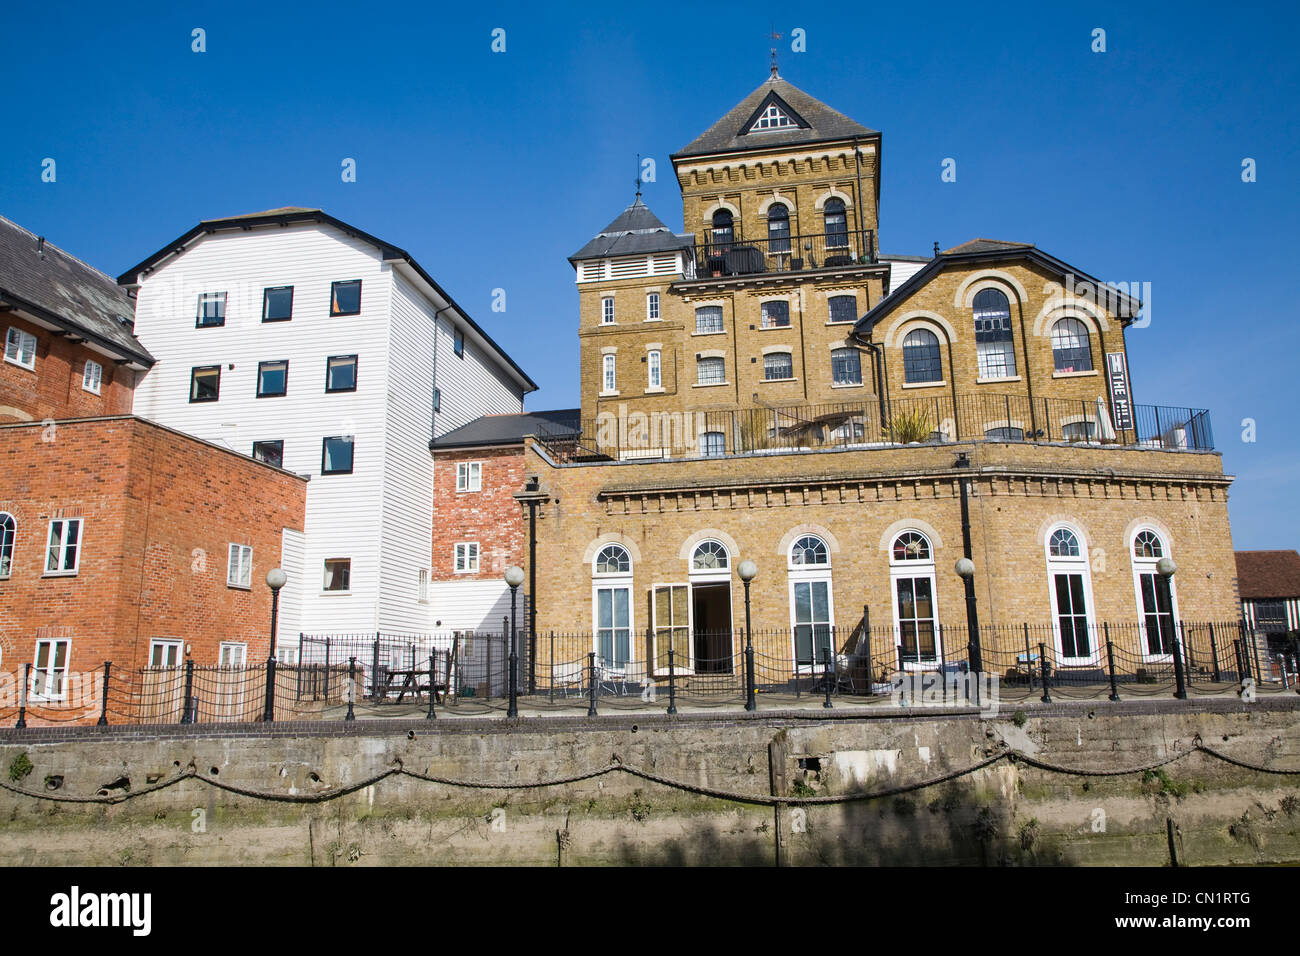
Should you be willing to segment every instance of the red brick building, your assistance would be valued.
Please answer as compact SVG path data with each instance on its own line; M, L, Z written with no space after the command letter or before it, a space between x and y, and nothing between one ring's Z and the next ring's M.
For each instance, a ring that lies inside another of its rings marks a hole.
M155 364L153 358L133 334L133 303L112 279L7 219L0 217L0 327L5 337L5 351L0 366L0 422L86 417L130 413L137 375Z

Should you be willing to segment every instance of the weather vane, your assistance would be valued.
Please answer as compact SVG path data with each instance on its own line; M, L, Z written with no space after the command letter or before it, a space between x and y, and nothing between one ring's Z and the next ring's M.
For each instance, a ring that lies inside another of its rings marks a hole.
M778 77L777 53L777 49L774 44L770 49L771 57L771 77ZM774 41L782 39L782 34L776 32L773 23L768 37Z
M636 180L636 197L638 201L641 196L641 187L642 183L641 176L641 164L640 155L637 153L636 160L637 167Z

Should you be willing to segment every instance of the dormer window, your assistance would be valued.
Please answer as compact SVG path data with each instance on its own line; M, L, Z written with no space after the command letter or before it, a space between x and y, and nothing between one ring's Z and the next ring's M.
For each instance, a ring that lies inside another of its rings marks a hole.
M763 112L750 128L750 132L788 128L799 128L797 124L786 114L774 104L769 104Z

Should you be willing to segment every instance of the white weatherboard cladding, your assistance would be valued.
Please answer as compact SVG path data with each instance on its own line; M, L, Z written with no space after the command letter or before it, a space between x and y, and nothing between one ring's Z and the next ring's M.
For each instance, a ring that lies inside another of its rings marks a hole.
M305 571L303 565L305 541L303 533L284 527L282 534L280 568L285 572L286 582L280 593L277 632L280 647L297 646L298 636L302 628L303 601L306 583ZM254 587L265 581L265 573L255 559Z
M523 409L522 395L519 387L500 365L490 358L469 334L465 337L464 358L457 357L454 352L454 326L446 313L437 319L437 384L440 390L441 410L435 419L436 436L440 436L484 415L521 413Z
M510 599L509 588L502 579L477 579L479 580L434 582L430 587L430 609L435 628L440 631L455 630L471 630L501 634L503 622L510 616ZM522 632L527 625L525 588L521 587L517 598L516 623Z

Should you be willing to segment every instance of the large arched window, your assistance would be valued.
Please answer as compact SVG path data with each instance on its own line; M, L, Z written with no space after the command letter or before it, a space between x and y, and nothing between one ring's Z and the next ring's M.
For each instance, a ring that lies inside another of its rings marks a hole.
M830 555L826 543L816 535L805 535L794 541L789 553L788 575L790 592L790 609L794 656L797 670L814 670L828 661L834 652L832 637L834 622Z
M1143 652L1148 659L1157 658L1170 659L1174 651L1177 622L1176 601L1174 593L1174 581L1170 579L1168 593L1161 587L1157 567L1158 560L1167 554L1165 543L1158 533L1149 528L1141 528L1134 535L1130 551L1134 577L1135 592L1143 635Z
M939 657L937 608L935 598L935 564L933 551L928 538L918 531L908 530L895 537L890 549L890 567L896 638L904 664L916 666L936 661Z
M632 610L631 594L632 586L632 561L629 552L622 545L610 544L601 548L593 562L593 594L594 650L601 665L608 669L621 671L626 668L631 656Z
M788 207L781 203L774 203L769 208L767 214L768 227L769 253L787 253L791 251L790 236L790 224Z
M905 382L910 384L936 382L942 381L942 365L939 339L931 330L921 328L910 331L902 342Z
M1048 532L1046 543L1048 579L1055 632L1060 663L1077 664L1094 661L1097 642L1093 640L1090 624L1091 590L1087 551L1078 532L1067 526L1056 526Z
M13 516L7 513L0 513L0 579L7 578L11 576L13 550L16 531L16 522Z
M824 228L827 248L843 248L848 246L847 218L844 202L836 197L827 200L824 206Z
M1055 372L1081 372L1094 370L1088 328L1080 319L1067 317L1059 320L1052 327L1052 345Z
M973 314L980 378L1006 378L1016 376L1016 366L1009 300L1003 292L994 288L985 288L976 294L973 301Z
M712 239L715 246L715 251L726 251L734 241L734 227L732 213L725 209L719 209L712 215Z

